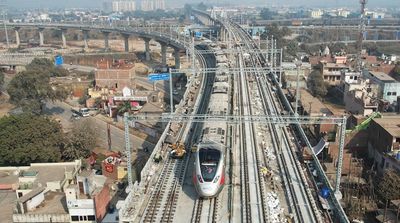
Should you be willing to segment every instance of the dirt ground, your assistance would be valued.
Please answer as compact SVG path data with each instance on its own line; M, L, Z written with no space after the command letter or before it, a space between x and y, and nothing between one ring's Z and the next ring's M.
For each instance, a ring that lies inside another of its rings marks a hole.
M8 114L9 111L15 107L9 103L8 102L8 97L6 95L2 94L1 96L0 94L0 117L2 117Z

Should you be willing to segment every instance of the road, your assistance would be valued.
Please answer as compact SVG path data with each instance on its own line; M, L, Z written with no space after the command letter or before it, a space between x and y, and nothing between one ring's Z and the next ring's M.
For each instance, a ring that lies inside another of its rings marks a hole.
M70 71L74 71L75 70L81 72L89 73L93 71L94 71L98 70L94 67L88 66L77 65L63 64L62 67Z
M54 115L60 119L61 123L65 129L71 129L73 122L79 122L87 118L93 126L97 133L98 139L98 146L105 148L108 148L108 136L107 123L98 117L94 116L94 117L81 118L77 120L71 119L72 115L71 108L68 104L61 102L49 102L46 104L45 113L47 114ZM117 127L110 125L111 144L111 148L117 151L121 151L125 149L124 131ZM131 144L134 149L140 147L146 147L150 149L154 148L155 145L146 141L139 137L135 136L131 134Z

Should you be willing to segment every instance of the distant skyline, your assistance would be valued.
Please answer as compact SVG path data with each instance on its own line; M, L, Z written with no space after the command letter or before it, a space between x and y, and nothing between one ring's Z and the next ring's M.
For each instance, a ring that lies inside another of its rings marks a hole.
M182 7L183 4L188 3L196 3L203 2L207 4L214 3L219 5L224 4L228 4L244 6L290 6L305 7L319 7L323 8L330 7L358 7L358 0L247 0L245 4L243 4L244 0L202 0L166 0L166 4L167 8L176 7ZM80 8L101 8L103 0L66 0L68 1L60 0L8 0L9 7L14 8L69 8L73 7ZM371 8L381 7L398 8L400 7L399 0L369 0L367 6Z

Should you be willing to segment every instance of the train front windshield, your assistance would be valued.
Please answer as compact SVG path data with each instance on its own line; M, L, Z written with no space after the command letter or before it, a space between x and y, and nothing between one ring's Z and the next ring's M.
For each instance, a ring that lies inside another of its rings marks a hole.
M219 161L221 157L221 155L220 151L214 149L206 148L201 148L199 152L199 156L200 166L202 177L205 182L211 182L214 178L216 174L218 166Z

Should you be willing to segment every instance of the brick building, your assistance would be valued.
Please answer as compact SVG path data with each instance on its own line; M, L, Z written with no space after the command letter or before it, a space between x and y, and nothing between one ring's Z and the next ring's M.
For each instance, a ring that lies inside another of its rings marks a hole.
M95 82L97 87L107 88L112 89L117 91L121 91L125 87L133 88L133 81L135 73L134 66L133 64L128 64L123 60L116 61L102 60L97 63L97 69L95 75Z
M400 162L398 153L400 152L400 116L387 116L381 118L373 119L370 124L368 128L369 137L368 144L368 153L369 157L374 159L375 165L380 172L387 168L392 168L396 169L400 172Z

